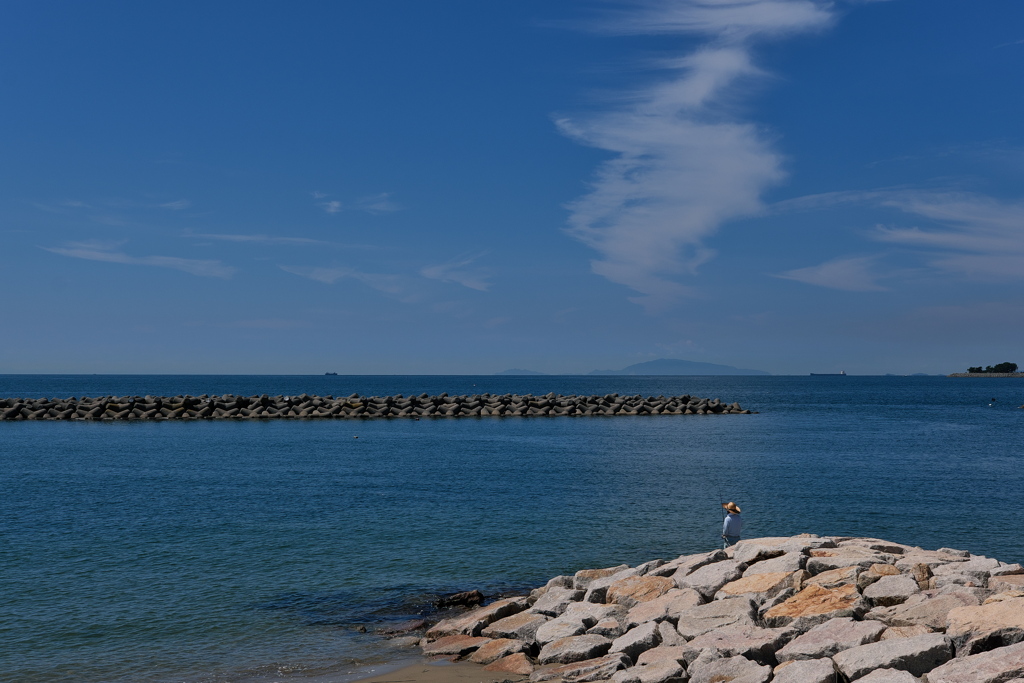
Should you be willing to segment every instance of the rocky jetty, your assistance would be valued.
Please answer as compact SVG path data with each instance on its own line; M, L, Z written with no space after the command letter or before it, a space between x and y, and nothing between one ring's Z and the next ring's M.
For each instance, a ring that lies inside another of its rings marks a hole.
M177 419L387 418L521 416L704 415L713 414L750 414L737 403L727 404L718 399L699 398L688 395L665 397L611 394L591 396L548 394L542 396L509 394L482 394L449 396L447 392L433 397L425 393L415 396L363 396L355 394L345 397L299 395L293 396L180 395L172 397L134 396L83 398L0 398L0 420L154 420Z
M608 680L618 683L844 683L1024 683L1024 567L950 548L927 550L878 539L805 536L749 539L728 549L629 566L581 570L570 576L558 576L526 596L505 598L431 626L420 644L425 655L453 659L466 657L492 671L529 676L530 682L577 683Z

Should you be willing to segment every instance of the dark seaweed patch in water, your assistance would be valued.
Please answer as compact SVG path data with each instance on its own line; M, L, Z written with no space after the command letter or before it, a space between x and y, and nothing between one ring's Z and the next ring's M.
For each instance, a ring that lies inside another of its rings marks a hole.
M355 591L346 590L327 593L307 592L293 592L282 594L270 600L252 605L252 609L284 612L306 626L333 626L350 628L361 626L386 627L419 619L435 621L464 609L440 609L436 607L442 598L467 589L437 590L411 586L394 587ZM485 597L485 604L501 597L527 594L531 588L519 585L498 584L480 589Z

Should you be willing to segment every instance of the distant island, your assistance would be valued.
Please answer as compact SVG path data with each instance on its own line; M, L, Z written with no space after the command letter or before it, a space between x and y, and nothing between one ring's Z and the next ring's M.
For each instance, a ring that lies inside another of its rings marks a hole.
M619 370L596 370L587 374L592 375L628 376L647 375L755 375L766 376L772 374L765 371L739 368L733 366L718 364L677 359L658 359L634 364Z
M1019 366L1015 363L1005 362L992 366L987 366L983 368L979 366L968 368L967 372L950 374L949 377L1024 377L1024 373L1017 371Z

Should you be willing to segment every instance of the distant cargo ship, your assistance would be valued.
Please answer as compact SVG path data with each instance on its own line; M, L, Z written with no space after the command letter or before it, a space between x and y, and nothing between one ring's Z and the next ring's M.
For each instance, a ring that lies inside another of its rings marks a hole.
M328 376L336 376L339 374L336 372L325 372L325 375Z
M846 376L845 370L838 373L810 373L811 376Z

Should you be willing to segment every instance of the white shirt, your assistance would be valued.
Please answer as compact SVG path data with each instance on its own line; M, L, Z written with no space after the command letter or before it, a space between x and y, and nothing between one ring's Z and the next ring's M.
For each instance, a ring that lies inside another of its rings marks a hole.
M725 519L723 525L723 535L728 536L740 536L742 528L742 520L739 514L730 512Z

